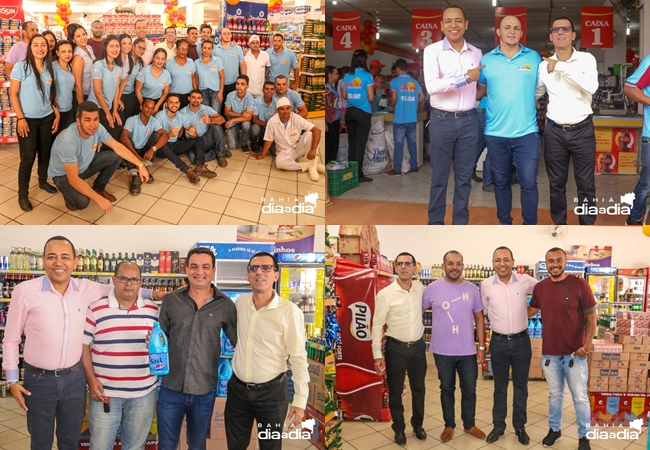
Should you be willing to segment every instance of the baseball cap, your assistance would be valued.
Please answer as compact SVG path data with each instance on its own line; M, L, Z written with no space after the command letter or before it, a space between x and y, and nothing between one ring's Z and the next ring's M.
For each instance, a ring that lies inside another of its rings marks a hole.
M370 63L370 67L382 67L380 68L386 67L378 60L372 60Z
M281 97L276 103L276 108L278 108L282 106L290 106L291 104L291 102L285 97Z

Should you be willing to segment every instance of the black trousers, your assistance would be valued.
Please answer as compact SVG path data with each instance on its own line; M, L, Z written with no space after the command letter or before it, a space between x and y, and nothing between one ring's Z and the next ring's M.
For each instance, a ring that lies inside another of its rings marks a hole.
M73 123L75 123L76 119L76 111L74 108L69 111L65 112L60 112L60 120L57 135L66 129Z
M566 131L553 125L549 118L549 124L545 129L545 147L544 152L546 169L549 180L550 190L550 213L555 224L567 224L567 210L566 187L569 169L569 160L573 159L574 176L577 188L577 203L573 198L571 204L578 206L595 207L595 186L594 165L596 145L593 122L590 122L588 126L574 131ZM595 223L597 216L593 214L579 215L579 224L584 225L590 225Z
M142 157L144 157L144 154L160 139L160 135L156 132L153 132L145 144L142 148L137 148L133 142L130 135L129 138L137 153ZM136 165L130 162L126 161L127 169L131 170L136 168Z
M185 106L189 105L189 99L190 93L186 93L188 94L179 94L180 106L179 110L180 109L184 108Z
M493 335L490 344L491 357L494 380L493 408L492 412L494 429L505 430L506 426L507 404L507 391L509 380L510 367L512 368L513 400L512 422L515 430L523 430L527 422L527 412L528 382L529 370L532 354L530 339L528 335L510 340L506 337Z
M225 106L227 95L231 92L235 91L236 89L236 83L231 83L233 84L224 84L223 99L221 106L221 111L218 111L221 116L225 117Z
M389 392L389 406L393 422L392 427L395 432L404 431L405 425L402 398L403 387L406 373L408 370L409 383L411 391L412 409L411 426L416 427L422 427L424 416L425 392L425 378L427 369L426 352L426 345L423 339L413 345L409 346L392 338L387 338L385 348L386 373Z
M27 198L28 194L32 168L38 155L38 164L37 168L39 184L43 184L47 182L47 174L49 165L51 148L54 138L52 130L55 115L53 113L43 118L26 118L29 129L29 133L24 138L18 135L18 139L20 158L20 162L18 172L18 193L20 198Z
M337 158L338 151L340 139L340 118L330 123L327 124L328 130L325 134L325 143L326 163L333 160L336 160Z
M123 94L121 99L125 108L120 112L121 119L123 124L125 123L126 119L132 116L140 113L140 106L137 100L135 94L135 90L129 94Z
M358 162L359 166L359 176L362 177L362 170L365 153L365 149L368 139L371 127L371 120L372 114L364 111L355 107L349 107L346 111L345 122L347 127L349 144L348 156L348 160Z
M286 377L278 384L264 390L254 391L236 381L236 376L233 374L228 383L228 395L224 412L225 418L226 437L228 444L228 450L245 450L250 443L251 431L258 433L260 450L282 450L282 439L273 439L263 434L281 433L288 409L288 390ZM257 420L257 428L253 430L253 420Z
M123 127L114 122L114 127L110 127L109 123L105 114L103 110L99 107L99 114L100 124L104 126L109 135L119 142L121 134ZM105 144L102 144L102 151L104 148L109 149L110 147Z

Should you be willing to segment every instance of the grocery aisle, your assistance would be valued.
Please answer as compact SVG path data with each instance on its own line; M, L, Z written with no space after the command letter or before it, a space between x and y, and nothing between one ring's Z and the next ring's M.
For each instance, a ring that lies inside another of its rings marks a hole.
M345 449L362 450L375 449L388 450L404 448L413 450L440 449L472 450L483 449L502 450L543 449L541 442L548 432L548 390L545 381L529 381L528 414L528 422L526 430L530 437L530 446L523 446L517 441L511 421L512 403L512 387L510 383L508 392L509 410L505 435L492 445L464 433L460 419L460 388L456 389L456 413L457 427L452 441L443 444L439 439L444 426L440 404L440 393L436 367L431 353L427 352L428 367L426 381L425 419L423 426L428 436L425 441L418 441L408 424L406 430L407 442L405 446L400 446L394 443L394 434L389 423L344 421L342 431ZM479 371L479 378L477 384L477 399L476 426L487 434L492 430L492 409L493 381L482 377ZM563 436L552 449L558 450L574 450L578 447L577 432L573 404L567 387L565 395L562 430ZM589 440L593 449L622 450L646 450L647 427L642 434L636 441L628 440ZM406 422L410 421L410 390L406 379L407 390L404 403Z

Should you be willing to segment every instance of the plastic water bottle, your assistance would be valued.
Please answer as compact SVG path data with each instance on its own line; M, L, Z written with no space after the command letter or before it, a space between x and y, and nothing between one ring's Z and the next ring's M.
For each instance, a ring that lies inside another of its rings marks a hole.
M528 322L528 332L530 337L532 338L536 337L535 334L534 321L533 319L529 319Z
M536 322L536 330L535 328L536 337L541 338L542 338L542 329L543 329L541 320L537 319Z
M233 373L230 359L222 358L219 363L218 374L217 397L227 397L227 384Z
M223 331L222 329L221 332L221 355L224 356L233 356L234 354L234 347L228 338Z
M159 322L154 322L152 331L149 342L149 360L150 374L158 376L169 374L168 345L167 339L165 334L161 328Z

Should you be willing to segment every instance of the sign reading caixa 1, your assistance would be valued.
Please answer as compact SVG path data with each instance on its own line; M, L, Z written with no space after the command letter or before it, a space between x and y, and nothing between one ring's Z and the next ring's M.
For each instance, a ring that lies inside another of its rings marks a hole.
M0 2L0 19L16 19L24 22L24 13L21 0L4 0Z

